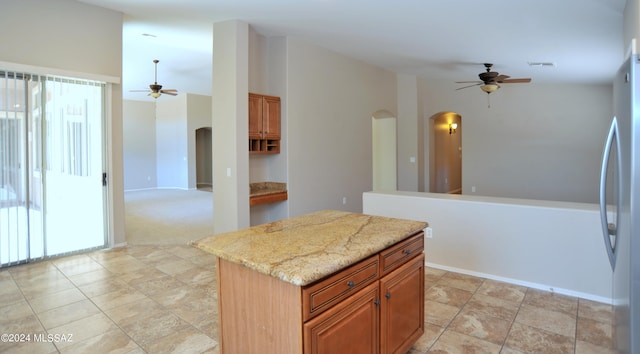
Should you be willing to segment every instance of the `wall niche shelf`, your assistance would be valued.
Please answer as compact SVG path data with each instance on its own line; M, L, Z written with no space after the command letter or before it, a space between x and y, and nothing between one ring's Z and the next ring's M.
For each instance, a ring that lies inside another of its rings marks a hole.
M252 154L275 154L280 153L280 140L264 139L249 139L249 152Z

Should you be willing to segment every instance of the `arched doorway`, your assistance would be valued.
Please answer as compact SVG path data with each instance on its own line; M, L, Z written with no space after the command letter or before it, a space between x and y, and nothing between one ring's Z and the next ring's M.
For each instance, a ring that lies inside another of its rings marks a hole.
M207 190L212 190L212 132L211 127L203 127L196 130L196 183L198 189Z
M430 170L429 179L429 191L435 193L461 194L462 190L462 119L460 115L454 112L440 112L430 117L431 132L429 162Z
M388 111L378 111L372 117L372 154L373 176L373 191L388 190L397 190L397 126L396 117Z

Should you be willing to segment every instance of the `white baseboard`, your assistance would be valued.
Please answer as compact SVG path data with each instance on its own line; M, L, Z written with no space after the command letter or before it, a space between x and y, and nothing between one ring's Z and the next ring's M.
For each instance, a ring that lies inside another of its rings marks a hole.
M154 187L150 187L148 188L131 189L124 190L124 192L129 192L142 191L155 190L159 188Z
M566 289L552 287L548 285L528 282L515 279L507 278L484 273L467 270L425 262L426 266L447 271L469 275L477 277L484 278L527 287L535 289L584 299L607 304L611 304L611 299L586 293L578 292Z

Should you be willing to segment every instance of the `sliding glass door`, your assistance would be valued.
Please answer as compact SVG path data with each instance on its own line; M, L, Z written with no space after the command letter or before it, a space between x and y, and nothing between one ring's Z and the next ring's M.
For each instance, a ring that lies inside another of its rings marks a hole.
M27 260L30 253L29 228L35 229L41 226L30 223L40 223L37 219L37 215L29 216L28 174L27 169L28 164L26 147L27 129L27 113L26 100L27 90L25 78L17 74L5 73L0 72L0 265Z
M106 226L105 189L103 185L104 157L104 83L55 77L6 72L0 71L0 186L0 267L41 258L94 248L104 247L106 243Z

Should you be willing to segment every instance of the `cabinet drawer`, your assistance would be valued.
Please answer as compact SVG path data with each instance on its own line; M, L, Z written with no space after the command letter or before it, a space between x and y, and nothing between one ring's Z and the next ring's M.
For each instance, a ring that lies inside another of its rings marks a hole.
M379 275L379 257L375 255L343 270L323 280L302 289L303 320L306 321L314 317L370 284L378 279Z
M385 275L403 264L408 260L420 254L424 249L424 232L421 232L385 250L380 253L380 270L381 276Z

